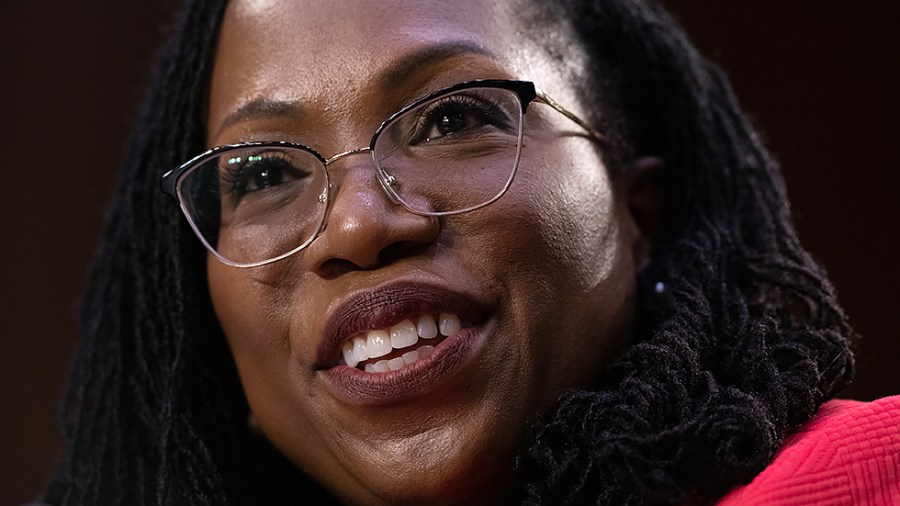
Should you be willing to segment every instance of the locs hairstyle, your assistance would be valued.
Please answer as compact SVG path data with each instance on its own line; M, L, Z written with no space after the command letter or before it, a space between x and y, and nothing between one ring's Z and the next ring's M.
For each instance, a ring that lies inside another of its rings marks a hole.
M849 345L852 334L823 270L808 256L796 238L779 169L744 118L722 74L699 55L666 13L651 0L570 0L530 6L539 28L555 34L546 50L563 54L571 44L588 55L587 68L574 72L585 101L603 114L593 119L614 141L604 154L613 171L624 171L635 156L654 155L665 158L665 214L655 241L652 263L639 275L636 337L632 346L601 376L597 389L566 392L526 436L515 462L522 501L529 504L597 503L634 504L676 501L691 493L713 498L760 473L790 432L809 419L819 405L849 383L853 365ZM292 499L317 504L332 501L318 485L304 478L260 436L247 427L247 406L224 338L212 312L206 286L205 253L178 212L177 205L159 194L160 175L203 149L206 86L225 0L190 0L171 28L136 130L104 242L96 260L83 313L83 340L63 409L66 448L44 500L53 504L221 504ZM654 288L659 281L666 287L660 295Z

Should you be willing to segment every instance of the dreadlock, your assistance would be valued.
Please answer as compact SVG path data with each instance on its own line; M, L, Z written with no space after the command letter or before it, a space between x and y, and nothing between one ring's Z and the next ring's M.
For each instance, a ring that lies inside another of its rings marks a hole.
M175 205L159 197L159 175L204 147L203 128L207 82L213 55L217 28L226 4L223 0L192 0L173 23L171 36L163 49L134 137L102 248L96 257L82 316L83 343L78 354L63 409L65 447L62 461L46 496L49 502L64 504L220 504L239 502L254 474L238 464L250 455L275 461L267 468L275 474L286 467L271 450L255 448L246 431L247 410L235 369L209 303L205 275L205 255L179 217Z
M736 484L748 482L769 463L787 435L850 381L853 365L848 343L853 335L824 272L801 247L794 230L779 169L744 118L723 74L700 56L670 18L657 4L632 0L594 2L573 0L539 6L542 22L570 28L590 56L589 83L602 83L585 91L588 103L604 103L603 95L615 97L622 117L611 126L621 125L626 146L617 148L625 153L659 155L665 159L666 211L651 265L638 277L637 340L605 374L599 390L566 392L543 422L533 429L516 462L525 483L528 504L569 503L634 504L675 502L693 493L715 499Z
M528 435L514 463L525 503L649 504L677 501L692 493L714 499L735 484L747 482L769 462L785 437L849 382L853 366L848 344L852 334L823 270L811 259L796 239L779 170L743 117L723 75L698 54L672 20L656 4L634 0L569 0L533 6L547 30L570 33L561 44L575 44L590 56L581 87L585 102L605 113L594 120L616 141L605 155L616 161L647 154L665 158L666 214L650 266L639 275L636 341L603 375L598 389L566 392ZM205 254L180 215L176 204L161 197L158 187L161 174L203 149L206 90L225 0L190 0L173 24L140 116L103 245L97 255L82 319L83 340L63 407L65 452L43 500L53 504L228 504L303 501L319 505L335 501L246 425L248 410L233 361L211 307L206 286Z

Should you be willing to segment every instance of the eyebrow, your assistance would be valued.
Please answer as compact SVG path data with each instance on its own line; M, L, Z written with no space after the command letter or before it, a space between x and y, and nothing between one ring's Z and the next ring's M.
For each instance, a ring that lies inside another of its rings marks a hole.
M420 71L423 69L461 55L472 54L486 56L497 59L492 53L480 46L469 41L460 40L444 42L437 44L425 46L402 57L379 73L378 84L382 90L388 90L396 87L397 83L408 79L410 75Z
M301 112L302 108L298 101L288 101L259 98L248 102L226 116L217 130L213 138L217 137L221 132L233 124L248 120L257 119L270 119L297 115Z
M483 55L496 59L493 54L480 46L469 41L450 41L423 47L403 56L378 73L376 80L379 90L388 90L396 88L398 83L409 79L409 76L426 68L460 55L469 54ZM217 137L223 130L236 123L254 119L272 119L299 115L303 108L299 101L290 101L261 98L248 102L226 116L213 137Z

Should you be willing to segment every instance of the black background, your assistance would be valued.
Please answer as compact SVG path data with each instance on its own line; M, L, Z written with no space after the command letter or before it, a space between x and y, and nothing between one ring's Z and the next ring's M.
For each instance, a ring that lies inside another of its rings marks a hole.
M91 2L7 2L0 24L0 287L0 504L19 504L32 498L48 476L59 440L55 414L77 339L76 316L87 264L100 233L125 146L151 64L175 0L133 2L98 0ZM900 1L881 0L853 3L832 1L736 0L729 1L665 0L702 50L728 71L740 99L783 166L802 241L828 268L853 324L862 335L857 380L844 396L867 400L900 392L897 364L900 353L900 299L898 179L900 99Z

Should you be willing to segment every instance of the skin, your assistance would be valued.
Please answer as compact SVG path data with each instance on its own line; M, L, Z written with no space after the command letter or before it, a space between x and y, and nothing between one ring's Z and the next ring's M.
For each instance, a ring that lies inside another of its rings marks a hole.
M307 249L283 261L257 268L236 269L209 258L208 279L213 304L234 356L252 412L265 435L288 458L348 504L455 503L495 503L510 487L512 458L526 428L566 388L590 386L600 370L627 344L632 327L635 272L646 261L650 243L635 218L650 204L625 181L611 181L596 144L579 127L545 105L536 104L527 113L525 148L514 184L503 198L484 209L441 219L417 216L390 202L376 182L370 157L353 155L328 166L335 184L325 230ZM327 156L366 145L380 122L407 102L438 88L476 78L528 79L583 118L587 114L564 70L528 38L514 7L490 2L381 2L238 0L230 4L223 23L211 81L208 122L209 146L252 140L286 140L304 143ZM329 315L352 294L363 294L395 281L421 283L468 296L489 306L486 344L437 391L388 406L353 405L335 397L314 362ZM461 42L481 49L423 61L399 75L389 75L399 62L424 48L447 47ZM283 100L299 107L225 122L227 117L254 99Z

